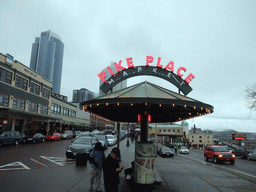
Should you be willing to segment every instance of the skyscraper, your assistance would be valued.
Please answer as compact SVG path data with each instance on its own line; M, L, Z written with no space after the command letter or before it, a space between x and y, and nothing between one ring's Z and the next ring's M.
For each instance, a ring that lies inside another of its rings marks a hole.
M73 95L72 102L75 103L79 103L90 100L94 98L95 98L95 93L88 90L89 89L82 88L79 90L73 90Z
M53 88L52 92L55 93L60 94L61 80L63 61L64 44L62 42L61 38L56 34L49 30L41 33L41 37L36 37L35 39L35 43L32 44L31 58L30 63L30 68L34 70L44 77L47 80L53 83Z

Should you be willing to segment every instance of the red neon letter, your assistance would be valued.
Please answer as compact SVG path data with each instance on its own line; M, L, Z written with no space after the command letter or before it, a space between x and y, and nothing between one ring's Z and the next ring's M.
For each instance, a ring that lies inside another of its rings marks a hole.
M146 56L146 66L150 65L148 64L151 63L154 61L154 58L151 56Z
M105 81L106 73L102 71L102 72L99 73L98 76L104 83L107 83L106 79Z
M158 61L156 67L160 67L161 68L164 66L160 64L161 58L162 57L158 57Z
M141 120L141 114L138 114L138 122L142 121Z
M111 75L111 76L115 76L115 75L110 67L107 67L107 69Z
M182 77L184 75L180 74L180 72L182 69L185 73L187 69L184 67L180 67L179 69L178 67L177 74L178 76Z
M184 80L189 84L195 77L191 72Z
M122 66L121 65L122 60L120 60L118 64L116 63L114 63L114 64L116 68L117 72L120 72L119 67L122 71L123 70L126 68Z
M151 115L148 115L148 122L151 122Z
M175 62L171 61L165 66L164 70L165 69L167 69L165 70L170 69L172 73L174 70L174 63ZM170 66L171 64L171 68Z
M132 57L128 57L130 58L126 58L128 68L134 67L132 59Z

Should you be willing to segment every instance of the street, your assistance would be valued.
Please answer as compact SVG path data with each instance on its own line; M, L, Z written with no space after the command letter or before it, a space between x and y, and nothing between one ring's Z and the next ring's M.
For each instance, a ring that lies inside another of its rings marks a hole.
M60 141L48 141L44 143L32 144L22 144L18 146L5 146L0 149L0 181L1 191L78 191L85 191L89 185L89 174L90 166L76 166L74 160L65 158L65 150L72 140L62 140ZM205 163L202 150L191 149L189 154L178 154L177 156L164 158L157 156L155 166L163 182L155 187L153 191L182 191L235 191L256 191L256 161L249 161L237 158L234 166L227 163L215 164L210 161ZM126 146L127 139L120 142L121 155L122 159L120 165L127 168L131 167L131 163L134 159L134 147L135 143L130 141L130 145ZM120 191L126 191L122 185L124 178L123 171L120 175ZM105 152L107 157L112 147L109 147Z

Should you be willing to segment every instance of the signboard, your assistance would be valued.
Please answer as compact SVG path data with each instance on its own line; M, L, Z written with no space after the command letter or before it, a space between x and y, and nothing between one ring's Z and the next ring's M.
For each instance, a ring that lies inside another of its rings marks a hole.
M6 63L11 65L12 67L14 57L7 53L6 56L7 56L6 59Z
M235 140L236 140L236 138L242 139L246 139L246 134L240 133L235 133L237 134L232 134L232 139Z
M155 155L155 148L153 142L148 142L144 143L140 142L136 142L135 145L135 163L134 176L134 180L136 183L145 184L150 184L154 183L155 179L154 175Z
M141 66L135 67L133 64L132 57L128 58L126 58L127 68L125 68L122 64L122 60L120 60L118 64L114 62L115 68L116 69L112 69L109 67L107 67L108 72L111 76L107 79L105 79L107 75L106 73L102 71L98 75L102 82L104 82L100 87L101 91L105 93L106 94L116 85L124 80L125 80L132 77L145 75L158 77L164 79L168 81L174 85L185 95L186 95L193 90L192 89L189 85L189 83L196 77L191 73L189 73L184 79L184 81L182 78L184 74L187 70L185 67L179 67L177 70L177 74L174 73L174 63L175 62L171 61L164 67L160 64L161 58L162 57L158 57L158 60L156 66L149 66L149 63L151 63L155 60L152 56L146 56L146 66ZM116 70L116 73L112 72Z

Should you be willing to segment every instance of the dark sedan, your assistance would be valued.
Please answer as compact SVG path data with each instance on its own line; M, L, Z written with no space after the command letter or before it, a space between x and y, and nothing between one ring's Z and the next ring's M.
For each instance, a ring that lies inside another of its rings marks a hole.
M89 154L92 150L94 146L98 141L97 138L88 136L83 136L79 137L71 143L68 147L66 151L66 157L69 158L75 158L76 160L76 164L82 164L87 165L87 161L89 160Z
M45 141L45 136L43 134L39 133L35 133L35 134L28 135L22 138L22 141L25 143L33 143L33 144L41 142L44 143Z

